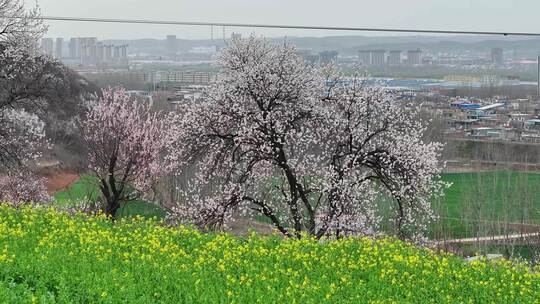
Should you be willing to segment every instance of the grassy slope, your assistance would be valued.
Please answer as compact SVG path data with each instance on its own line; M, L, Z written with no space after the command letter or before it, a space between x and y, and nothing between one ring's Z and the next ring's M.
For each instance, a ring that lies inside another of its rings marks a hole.
M65 190L54 194L54 198L57 204L65 206L73 205L83 201L97 201L101 195L95 179L90 175L82 175L80 179L78 180ZM140 200L136 201L133 201L124 206L119 209L117 214L121 217L139 215L147 217L151 217L164 218L166 214L164 210L154 204Z
M504 261L491 263L479 262L468 264L456 256L439 254L391 239L375 240L367 238L322 242L306 239L300 241L258 237L238 238L225 234L203 234L187 228L165 228L150 222L129 220L112 223L101 218L91 218L80 215L75 217L49 210L35 209L16 210L0 206L0 302L5 303L203 303L540 303L540 274L525 266Z
M90 200L91 201L95 201L99 199L100 195L99 189L94 178L90 175L81 175L81 178L71 185L66 189L62 191L54 193L54 198L56 202L61 205L70 205L77 204L78 202Z
M504 218L509 212L512 219L520 220L522 213L514 207L525 207L538 205L540 198L537 194L540 189L540 174L536 173L506 172L485 172L481 173L466 173L444 174L443 180L454 183L446 192L444 201L446 205L447 215L453 217L459 217L464 209L466 204L471 204L482 208L488 206L491 212L485 214L493 219ZM532 212L528 215L531 221L535 221L540 218L540 214L536 212Z
M445 191L445 196L442 201L434 202L434 208L442 218L443 226L452 231L453 236L468 236L473 235L479 230L486 229L485 226L494 225L499 221L504 222L538 224L540 219L540 198L538 194L540 190L540 174L536 173L510 172L499 171L499 172L465 173L445 174L442 179L454 184Z
M540 219L540 197L536 194L540 192L540 174L535 173L505 172L500 172L467 173L443 174L443 180L453 184L445 193L445 197L440 201L434 202L434 209L442 218L441 222L432 228L432 236L437 237L443 235L448 235L452 237L462 237L476 235L483 225L476 221L481 218L488 221L539 223ZM65 190L54 195L57 202L65 205L82 200L86 197L96 200L99 196L99 190L95 183L89 175L83 175L81 179ZM136 201L128 204L119 211L120 216L139 215L163 217L165 213L162 209L152 204L141 201Z

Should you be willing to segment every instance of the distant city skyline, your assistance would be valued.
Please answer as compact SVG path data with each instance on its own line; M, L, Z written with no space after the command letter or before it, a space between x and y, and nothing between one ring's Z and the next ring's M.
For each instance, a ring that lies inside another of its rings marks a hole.
M488 31L540 32L540 26L537 22L536 12L540 10L540 2L532 0L510 1L466 0L444 1L422 0L353 1L337 0L331 2L318 0L307 0L287 1L283 0L265 1L233 0L227 1L205 0L194 1L176 0L156 0L152 1L130 0L119 1L101 0L86 1L78 0L37 0L45 16L56 16L116 18L215 22L257 23L299 25L344 26L392 28ZM104 39L121 39L156 38L162 39L168 34L187 39L209 39L211 35L210 27L118 24L81 23L50 21L48 37L100 36ZM250 33L271 37L282 36L374 35L368 32L290 30L272 29L226 28L226 37L235 31L246 35ZM221 27L214 27L214 38L218 39L222 37L223 31ZM28 6L33 6L36 0L26 0Z

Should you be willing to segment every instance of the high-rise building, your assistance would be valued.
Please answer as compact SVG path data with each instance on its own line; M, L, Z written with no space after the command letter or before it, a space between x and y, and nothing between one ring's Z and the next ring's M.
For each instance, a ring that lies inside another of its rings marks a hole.
M401 64L401 53L403 53L399 50L390 50L389 53L388 60L388 64L391 65L397 65Z
M69 44L69 57L73 59L80 59L82 64L96 64L98 61L98 55L97 44L98 42L96 37L79 37L77 38L71 38Z
M104 48L104 62L112 62L113 60L113 50L114 46L112 45L105 45Z
M323 52L319 52L319 60L320 64L327 64L333 62L334 62L337 60L338 52L336 51L321 51Z
M61 59L63 58L63 47L64 41L63 43L63 38L57 38L56 41L56 46L55 44L56 53L55 51L56 58Z
M417 50L411 50L407 51L407 64L413 65L417 65L422 63L422 51L419 49L415 49Z
M73 59L80 58L81 54L80 55L81 47L80 42L80 38L71 38L69 44L69 57Z
M97 38L95 37L83 37L85 38L80 38L81 42L81 62L84 64L96 64L97 62Z
M177 54L177 37L174 35L168 35L167 37L166 35L167 45L167 50L168 56L169 56L173 59L175 59Z
M120 58L124 58L123 59L127 58L127 53L128 45L126 44L124 45L122 45L120 49Z
M492 48L491 51L491 59L492 63L501 65L502 64L504 63L503 50L502 48Z
M90 56L90 46L85 44L81 44L80 57L77 59L80 59L80 63L83 64L90 64L89 60Z
M359 53L359 64L366 66L371 64L371 51L367 50L360 50Z
M107 63L105 59L105 47L103 43L102 42L98 42L96 46L96 51L97 63L101 65Z
M71 38L69 44L69 57L76 62L85 65L126 65L129 63L128 56L128 45L109 45L102 42L98 41L97 37L80 37L76 38Z
M47 55L52 57L54 54L54 42L52 38L42 38L41 43L41 48L43 52Z
M232 33L231 35L231 39L241 39L242 37L243 36L239 33Z
M119 61L116 63L122 65L127 65L128 63L128 46L126 43L125 45L121 45L119 48Z
M115 61L119 61L120 59L120 46L114 46L113 59Z
M307 49L298 49L296 53L305 60L307 64L313 65L317 63L319 59L319 57L318 55L313 53L311 50Z
M385 50L380 49L378 50L372 50L371 53L371 64L374 65L384 65L385 63Z

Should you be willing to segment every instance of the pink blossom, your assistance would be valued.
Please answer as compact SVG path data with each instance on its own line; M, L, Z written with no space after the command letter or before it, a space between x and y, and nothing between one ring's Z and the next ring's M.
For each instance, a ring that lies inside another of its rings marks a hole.
M122 204L135 198L142 193L149 190L151 185L164 175L171 171L176 165L174 160L166 154L172 143L172 137L170 133L174 116L151 111L150 105L130 99L123 89L108 89L102 91L103 97L95 104L91 104L88 112L82 122L84 137L89 149L88 157L90 169L95 173L99 180L102 193L107 204L105 210L108 214L113 215Z
M7 203L17 207L21 204L26 203L47 203L51 199L47 192L44 179L28 172L24 171L19 171L19 172L6 175L0 177L0 203Z

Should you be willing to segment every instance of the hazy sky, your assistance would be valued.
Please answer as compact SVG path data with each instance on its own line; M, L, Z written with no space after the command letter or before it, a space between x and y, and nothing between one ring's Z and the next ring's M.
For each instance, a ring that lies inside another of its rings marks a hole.
M38 0L44 15L53 16L117 18L195 21L281 24L399 28L443 29L485 31L517 31L540 32L540 0L355 0L190 0ZM210 38L210 27L204 27L135 25L59 22L49 22L50 28L48 37L95 36L99 38L162 38L168 34L175 34L180 38ZM226 28L226 36L233 32L247 33L254 32L268 36L349 35L355 32L317 32L293 30L263 30ZM218 38L222 37L222 28L214 28L214 37ZM36 0L26 0L30 6ZM356 33L361 36L370 33Z

